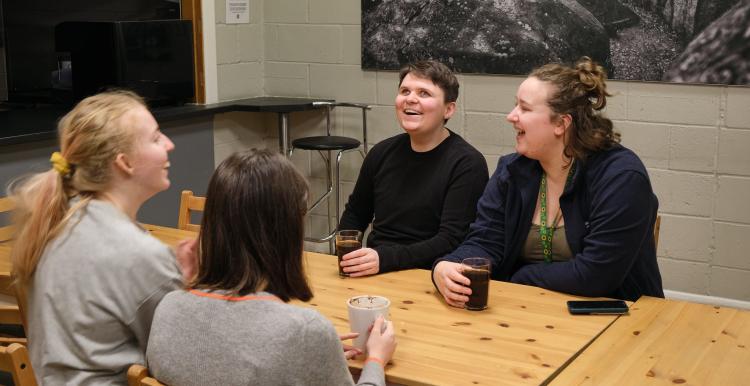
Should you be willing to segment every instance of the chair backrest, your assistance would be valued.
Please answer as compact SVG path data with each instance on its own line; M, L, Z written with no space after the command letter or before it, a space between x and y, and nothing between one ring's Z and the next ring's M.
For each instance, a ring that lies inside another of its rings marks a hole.
M15 209L15 204L13 200L9 197L0 197L0 213L9 213ZM12 239L13 233L14 228L12 224L3 226L0 223L0 242L4 242Z
M186 190L181 192L181 197L178 221L178 229L192 231L196 232L200 230L200 225L191 223L191 217L193 212L201 212L204 210L205 202L205 197L194 196L192 191Z
M654 239L655 249L658 249L659 236L660 228L660 224L661 216L657 215L654 226Z
M0 347L0 371L11 373L15 386L36 386L37 384L33 371L26 347L17 343L13 343L6 347Z
M357 108L361 109L362 115L362 131L363 129L362 141L364 152L368 153L367 126L367 110L372 109L372 106L360 103L340 102L334 102L322 101L312 103L317 106L326 105L326 127L327 135L331 136L331 121L330 117L332 109L336 107L344 107Z
M135 364L130 366L127 374L128 380L128 386L166 386L154 378L149 375L147 368L139 364Z

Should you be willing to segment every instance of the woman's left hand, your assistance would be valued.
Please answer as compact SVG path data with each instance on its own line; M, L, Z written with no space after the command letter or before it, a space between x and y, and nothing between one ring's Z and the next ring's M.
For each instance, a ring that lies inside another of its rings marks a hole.
M339 336L340 340L342 340L342 344L343 349L346 359L351 359L358 355L362 354L362 351L350 345L343 343L343 341L356 338L359 336L359 333L353 332L348 333Z
M377 274L379 271L379 257L378 252L371 248L361 248L343 256L341 264L344 272L349 274L350 277L359 277Z
M176 259L183 276L183 280L186 284L193 279L197 273L198 263L198 254L197 250L198 246L198 239L187 239L179 242L178 243L175 249Z

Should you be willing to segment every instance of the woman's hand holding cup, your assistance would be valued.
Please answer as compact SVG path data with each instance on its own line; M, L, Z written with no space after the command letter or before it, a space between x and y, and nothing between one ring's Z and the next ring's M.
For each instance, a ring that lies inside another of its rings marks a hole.
M462 269L461 264L447 261L442 261L435 266L433 273L433 279L439 291L449 305L454 307L463 308L469 300L469 295L471 295L470 280L462 274Z
M397 344L395 334L395 329L392 321L386 321L383 316L378 316L374 323L370 332L370 335L366 344L368 357L382 360L383 366L390 361L396 348Z

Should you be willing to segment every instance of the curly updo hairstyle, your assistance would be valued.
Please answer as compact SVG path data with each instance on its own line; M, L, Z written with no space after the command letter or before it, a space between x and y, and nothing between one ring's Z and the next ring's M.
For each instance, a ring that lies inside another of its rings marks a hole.
M552 84L554 89L547 102L553 113L553 120L560 119L560 115L571 114L572 122L566 133L564 154L575 159L583 160L591 153L607 149L620 142L620 134L614 131L612 121L601 114L606 105L606 97L611 96L606 89L606 70L588 57L584 56L578 60L573 67L555 63L545 65L532 71L529 76Z

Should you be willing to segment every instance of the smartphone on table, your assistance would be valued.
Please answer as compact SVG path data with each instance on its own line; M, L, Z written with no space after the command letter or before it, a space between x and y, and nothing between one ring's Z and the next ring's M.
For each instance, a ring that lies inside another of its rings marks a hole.
M567 304L569 312L574 315L595 314L624 314L628 313L628 306L623 300L581 300L579 301L568 301Z

